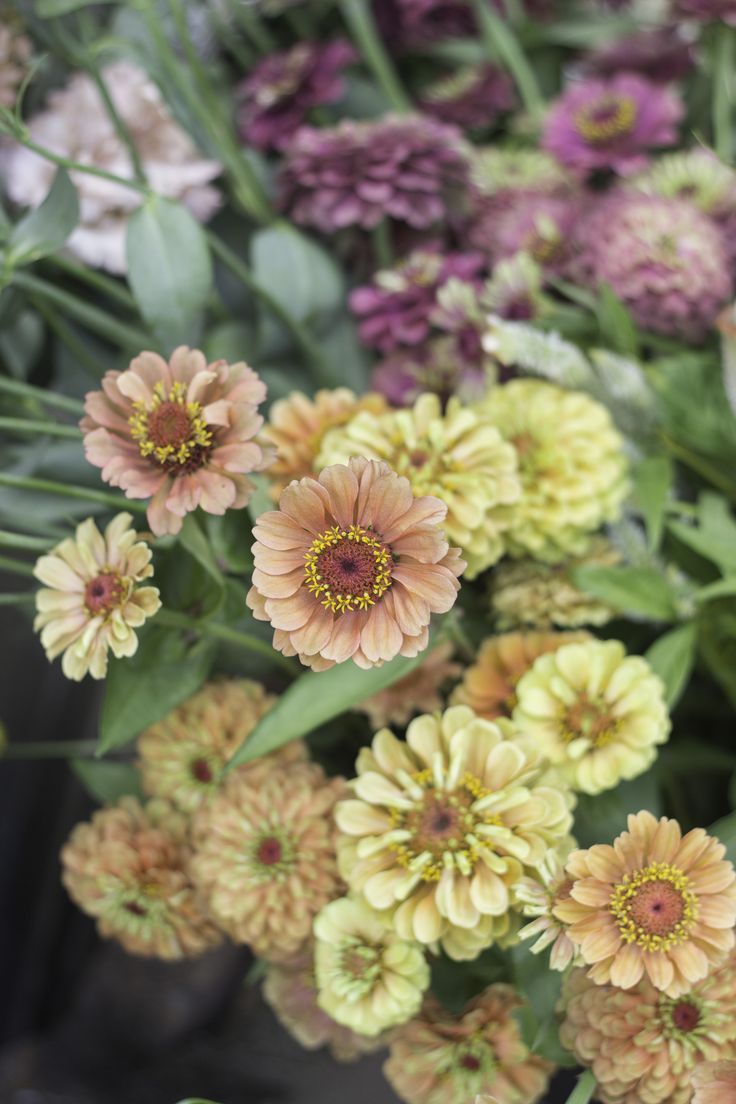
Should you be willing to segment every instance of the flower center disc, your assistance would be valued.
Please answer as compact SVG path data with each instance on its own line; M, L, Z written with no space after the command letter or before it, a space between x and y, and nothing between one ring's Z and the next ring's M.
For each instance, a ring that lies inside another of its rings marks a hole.
M276 864L281 860L282 854L282 847L280 841L273 837L268 837L260 843L257 853L259 861L264 865L268 866Z
M308 589L327 609L339 614L356 610L364 610L375 604L391 586L393 559L389 549L372 530L353 525L346 529L336 526L322 534L313 542L305 557L305 583Z
M205 785L213 782L213 774L211 766L205 758L198 758L193 760L190 766L191 773L195 780L200 783Z
M148 433L155 446L160 447L172 446L176 450L186 441L189 436L191 428L190 418L182 404L168 401L163 403L150 413L148 421Z
M152 459L164 468L175 468L182 473L194 471L203 465L212 445L213 437L202 415L202 408L198 402L186 402L186 386L179 381L167 389L160 380L154 388L154 395L149 406L142 402L133 403L133 413L129 419L132 438L137 441L141 455Z
M668 935L682 919L686 907L681 893L668 881L653 881L643 884L637 891L630 903L629 914L636 925L651 934L660 935Z
M700 1020L700 1010L688 1000L682 1000L677 1003L672 1010L672 1021L677 1029L684 1032L689 1032L694 1030L697 1026Z
M563 719L563 738L568 742L580 738L585 738L596 748L604 746L615 736L617 723L607 706L590 700L585 694L581 694L576 702L566 710Z
M96 615L104 612L108 612L120 605L125 588L120 575L114 572L105 572L97 576L87 583L84 594L84 602L87 609L91 614Z
M592 104L579 110L574 117L574 123L578 132L585 141L593 145L605 144L631 131L636 120L637 106L634 100L629 97L606 96L601 98Z
M633 943L651 951L662 951L685 941L697 917L697 899L685 874L677 868L665 863L653 863L632 875L628 875L614 889L611 899L611 910L617 921L624 942Z

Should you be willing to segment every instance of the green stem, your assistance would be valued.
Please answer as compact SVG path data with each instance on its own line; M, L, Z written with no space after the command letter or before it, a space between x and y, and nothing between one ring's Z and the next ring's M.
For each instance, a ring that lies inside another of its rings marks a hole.
M372 237L374 256L378 269L387 269L392 267L394 260L391 236L391 225L387 218L383 218L372 231Z
M66 497L98 503L122 511L143 513L147 510L145 503L125 498L111 493L43 479L12 475L0 472L0 485L15 489L40 491L55 494Z
M79 264L63 253L44 259L74 278L78 279L99 290L109 297L137 312L136 304L132 295L120 282L105 275L98 271Z
M4 749L0 749L0 758L16 760L31 759L94 757L98 746L97 741L93 740L74 740L70 741L52 741L9 744Z
M286 21L290 25L297 37L308 40L312 36L312 32L308 22L305 18L303 13L295 9L287 9L284 13L284 17Z
M32 565L18 561L10 557L0 556L0 571L9 572L27 577L34 577L33 569Z
M401 114L412 111L412 104L401 83L395 68L386 51L379 35L367 0L340 0L340 8L353 40L393 109Z
M92 61L84 65L86 71L93 81L103 101L105 108L119 138L126 148L131 161L131 164L136 181L145 188L149 187L145 171L139 153L131 136L121 118L113 101L102 74Z
M44 538L40 537L35 537L4 530L0 530L0 547L16 548L25 550L45 552L49 550L50 546L50 542Z
M35 603L35 592L24 592L22 593L0 593L0 607L7 606L15 606Z
M0 390L19 397L31 399L43 404L53 406L80 417L84 412L83 404L77 400L19 381L0 375Z
M596 1089L596 1080L591 1070L586 1070L579 1078L576 1086L572 1093L568 1099L567 1104L589 1104Z
M736 30L719 23L713 26L713 80L712 119L715 150L722 160L730 165L734 152L734 67L736 63Z
M724 493L729 500L736 503L736 487L727 476L717 467L690 450L664 432L660 432L659 437L665 447L685 464Z
M30 295L29 299L33 306L44 319L75 359L96 379L100 378L102 371L102 366L98 358L94 357L84 343L77 335L69 324L46 302L40 296Z
M239 0L235 0L233 10L241 27L259 51L265 54L273 52L277 49L276 41L268 28L253 10L245 5Z
M526 110L533 118L540 118L545 109L545 103L537 82L534 72L509 25L492 9L487 0L472 0L482 36L492 61L500 63L511 72Z
M42 435L60 437L81 440L82 434L78 428L51 422L26 420L18 418L0 416L0 428L19 434Z
M273 649L271 645L257 638L214 621L198 621L180 612L162 609L156 616L158 623L194 632L227 642L264 657L288 673L293 679L295 675L294 668L289 659Z
M125 179L107 171L93 166L75 161L58 154L53 151L34 142L24 127L12 131L12 137L26 148L47 160L71 172L80 172L124 186L147 197L153 194L151 188L133 179Z

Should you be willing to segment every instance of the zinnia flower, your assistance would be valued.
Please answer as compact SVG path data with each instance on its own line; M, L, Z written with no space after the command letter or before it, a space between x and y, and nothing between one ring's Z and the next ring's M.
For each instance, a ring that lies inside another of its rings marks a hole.
M219 192L208 184L222 171L219 162L202 158L190 138L175 122L159 91L143 70L125 60L106 65L101 73L115 107L138 152L150 186L155 193L179 200L201 221L207 221L220 204ZM65 87L49 94L49 108L29 120L28 129L31 140L61 156L131 180L134 174L126 145L119 136L93 79L85 73L76 73ZM125 244L128 216L141 205L142 196L128 187L82 172L69 172L80 200L81 220L65 244L67 249L90 265L122 274L127 270ZM16 203L36 207L43 201L50 188L57 167L53 163L19 144L10 150L6 162L4 180L9 197Z
M211 916L236 942L248 943L256 954L270 961L282 962L302 952L309 943L313 919L320 909L342 891L335 854L335 830L331 819L335 802L345 791L341 778L328 779L316 763L298 762L287 765L274 761L266 772L235 771L227 775L218 792L198 810L192 823L193 853L190 871Z
M674 14L680 18L694 20L705 23L721 21L732 25L736 25L736 0L674 0Z
M736 1104L736 1059L719 1061L708 1061L700 1063L693 1071L691 1085L695 1091L691 1104ZM728 1052L733 1053L734 1049L732 1045ZM733 989L728 995L732 995Z
M478 214L469 228L468 239L475 248L485 250L494 261L512 257L523 251L541 267L550 273L563 274L572 261L573 231L579 221L585 198L574 194L549 194L533 189L500 195L496 200L481 204Z
M142 805L132 796L121 798L116 805L97 811L90 822L76 825L61 853L62 880L71 897L82 910L96 919L98 930L103 937L114 937L129 953L175 959L198 954L217 944L223 937L203 911L187 872L190 849L187 842L187 820L165 801L157 800Z
M132 515L121 512L107 525L103 537L91 517L78 526L74 538L67 538L36 562L33 573L46 586L37 592L34 628L41 631L41 642L50 661L63 652L62 669L67 678L78 681L88 673L98 680L106 676L109 650L117 657L132 656L139 646L135 630L160 608L159 590L151 586L137 587L139 583L153 575L150 550L130 526Z
M587 79L570 86L552 106L546 120L542 145L565 166L582 175L586 175L597 169L612 169L621 174L629 174L643 167L647 162L646 151L654 147L672 145L677 139L676 125L683 115L683 104L673 93L637 74L625 72L616 74L608 80Z
M139 767L146 792L169 800L185 813L191 813L219 787L222 769L276 699L267 693L261 684L247 679L212 681L141 734L138 740ZM253 771L268 768L274 756L284 764L306 758L306 747L301 741L292 741L271 755L248 763L237 769Z
M605 641L587 639L561 647L538 658L516 685L517 702L512 719L576 790L596 794L643 773L655 759L657 745L666 741L671 727L664 696L664 685L643 657L626 655L624 645L615 640Z
M282 150L306 119L312 108L338 101L345 90L341 72L356 59L355 50L345 40L336 40L325 44L302 41L288 50L270 54L258 63L235 91L239 107L238 124L243 141L256 148L264 150Z
M0 105L10 107L14 106L18 89L28 69L32 51L32 45L29 39L20 32L20 28L5 18L0 28Z
M449 546L441 528L446 515L446 505L431 496L414 498L409 482L384 465L355 456L348 465L327 466L318 477L293 482L280 497L279 510L262 513L252 531L255 537L253 584L246 600L257 619L270 621L274 628L273 646L287 656L298 654L304 664L320 670L350 659L363 668L378 665L398 655L417 656L427 645L430 614L447 612L453 606L459 587L457 577L465 566L456 549Z
M594 206L579 228L582 269L594 286L606 282L630 311L634 319L642 328L694 342L702 340L712 326L721 307L732 295L733 283L725 236L714 222L688 201L640 194L629 190L617 190Z
M400 1098L408 1104L460 1104L473 1099L476 1093L490 1093L506 1104L536 1104L546 1092L553 1067L550 1063L530 1053L523 1040L513 1012L525 1003L511 986L496 984L488 987L456 1016L448 1012L432 997L427 998L421 1015L395 1032L384 1068L385 1076Z
M587 639L587 633L515 632L486 638L480 644L475 662L465 670L462 681L451 696L452 703L469 706L479 716L492 720L502 717L510 718L517 703L516 687L519 681L539 656L574 641Z
M586 57L584 67L586 74L601 77L609 77L620 72L636 73L656 83L665 84L681 80L693 71L695 64L693 44L680 35L676 27L661 26L651 30L639 30L632 34L604 44Z
M491 607L496 623L500 629L523 628L549 629L554 628L575 628L588 625L601 626L611 619L615 612L609 605L579 589L571 579L571 572L575 567L588 564L608 566L620 562L620 555L605 537L594 537L585 555L568 559L561 564L551 565L529 560L507 561L498 565L492 576Z
M398 936L389 923L363 901L344 898L330 902L317 916L314 923L315 945L315 975L318 993L317 1002L334 1020L363 1035L376 1036L390 1027L404 1023L419 1011L424 993L430 982L430 972L421 946Z
M507 149L494 145L472 149L470 168L470 180L473 194L480 202L502 198L506 200L515 192L534 192L547 195L574 191L573 180L562 166L546 152L529 148Z
M539 379L519 379L491 389L482 407L507 441L511 442L517 450L522 488L521 500L513 506L509 531L504 536L512 555L530 554L536 559L553 563L588 551L590 535L605 522L617 519L628 490L624 443L605 407L582 392L569 391Z
M510 909L510 890L568 831L572 822L566 790L537 784L541 771L536 753L505 737L495 724L479 718L466 706L456 706L439 715L424 715L410 722L404 743L385 728L375 736L371 748L363 748L356 763L357 778L350 784L356 798L339 803L336 813L337 825L346 838L340 845L340 866L350 886L377 909L395 909L393 924L401 937L435 945L451 928L474 929L486 917L503 917Z
M665 996L644 977L627 991L609 984L595 985L580 968L572 972L564 987L565 1017L560 1033L561 1042L583 1065L590 1066L596 1079L596 1098L606 1104L732 1104L736 1101L736 1080L715 1082L713 1095L699 1087L707 1085L712 1071L731 1067L736 1070L736 1062L718 1061L736 1053L736 959L732 954L729 960L700 981L688 986L676 997Z
M500 116L513 108L515 103L514 86L508 75L494 65L487 63L463 67L423 87L420 92L419 103L424 112L442 121L456 125L464 129L482 128L486 129L495 124Z
M678 822L643 811L628 817L628 828L610 845L600 845L571 853L566 868L573 881L569 899L556 904L554 914L568 926L568 936L579 947L582 958L590 967L587 975L598 985L610 984L627 990L637 985L646 974L652 985L674 999L681 996L722 962L734 945L734 924L736 920L736 875L732 863L724 861L725 847L699 827L682 836Z
M459 340L455 335L433 337L420 347L394 352L374 366L371 379L372 388L381 394L395 407L412 406L423 393L430 392L438 396L444 405L454 396L464 403L477 402L487 390L488 382L485 362L489 360L475 337L472 361L466 358L465 338L470 328L466 327Z
M413 714L441 709L444 703L441 693L443 685L459 676L462 669L458 663L452 661L453 645L447 641L434 647L414 670L385 690L380 691L364 701L356 704L355 708L367 715L373 728L377 729L391 724L399 726L407 723Z
M484 411L463 407L457 399L451 399L443 415L438 395L424 393L410 410L393 411L377 417L369 413L357 414L345 427L331 431L324 438L318 464L345 463L351 456L360 455L385 461L409 481L415 494L433 496L446 504L447 516L444 524L448 539L459 546L468 562L467 577L473 577L500 558L504 550L504 531L509 525L521 491L514 448L507 444Z
M573 881L564 869L564 863L558 852L551 851L540 863L533 878L521 878L514 888L514 900L525 916L535 917L518 931L519 940L536 939L530 948L531 953L537 954L551 946L550 965L552 970L564 971L577 957L577 949L567 934L566 928L556 917L553 910L560 901L568 899Z
M229 508L243 508L256 488L246 474L264 469L272 459L269 451L253 440L264 422L256 407L265 399L266 389L259 376L242 361L229 366L223 359L207 364L204 353L183 346L174 351L168 363L156 353L144 352L134 359L126 371L107 371L102 382L103 390L87 393L85 404L86 415L81 422L87 461L102 469L102 480L123 489L129 498L151 498L146 514L156 536L179 533L185 515L199 506L207 512L221 515Z
M348 119L331 128L301 127L288 147L280 176L280 206L297 222L330 234L349 225L371 230L387 217L421 230L443 221L467 180L467 153L460 130L424 116L387 118L359 122Z

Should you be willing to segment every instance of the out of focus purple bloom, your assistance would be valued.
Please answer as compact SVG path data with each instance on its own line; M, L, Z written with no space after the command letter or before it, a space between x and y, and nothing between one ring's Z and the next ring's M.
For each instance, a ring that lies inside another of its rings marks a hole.
M646 151L654 147L672 144L677 139L676 126L683 114L682 102L672 92L634 73L619 73L609 80L588 79L572 86L552 105L545 123L542 145L563 164L581 175L586 175L598 169L612 169L622 174L629 174L642 168L647 162Z
M394 269L377 272L372 284L355 289L350 296L350 307L359 320L358 332L363 344L386 353L399 347L418 345L427 339L430 329L430 315L435 304L438 291L452 276L467 280L477 276L486 264L484 258L477 254L448 254L444 256L428 250L416 250Z
M568 260L573 230L580 217L583 196L576 192L551 194L531 189L500 192L493 198L480 205L479 212L469 228L468 239L473 247L488 252L494 261L509 257L524 251L546 270L558 273L564 269Z
M457 356L456 343L450 338L437 338L418 348L393 353L374 367L371 379L371 390L381 393L393 406L410 406L421 393L429 391L436 393L445 401L456 394L465 402L477 401L483 394L488 384L486 372L480 365L467 362Z
M243 141L258 149L282 149L303 123L312 107L336 102L343 93L342 71L357 59L353 47L345 41L338 40L327 44L303 42L288 50L265 57L238 87L237 94L239 106L238 125Z
M429 43L460 37L478 37L478 28L471 0L374 0L373 5L380 32L390 45L411 48L420 47ZM554 14L556 0L524 0L523 8L531 18L542 18ZM487 5L504 17L506 13L505 0L486 0Z
M693 70L695 63L693 45L681 38L676 27L662 27L649 31L643 31L614 41L601 47L589 55L584 62L584 69L588 75L606 78L621 72L637 73L653 82L665 84L682 79Z
M736 26L736 0L675 0L673 14L684 19L696 20L700 22L712 22L721 21Z
M468 155L461 131L424 116L388 116L380 120L367 122L345 120L333 128L301 127L288 146L279 181L279 204L296 222L329 233L345 227L373 228L386 217L422 230L442 221L463 193L468 179Z
M514 87L508 75L494 65L482 64L461 69L448 77L443 77L422 89L419 102L422 109L428 114L438 119L467 129L488 127L495 123L500 115L511 110L515 104Z

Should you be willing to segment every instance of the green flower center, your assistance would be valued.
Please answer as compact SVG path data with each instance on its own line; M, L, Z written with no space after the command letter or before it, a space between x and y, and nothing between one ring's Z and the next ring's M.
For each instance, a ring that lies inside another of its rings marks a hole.
M380 980L383 972L382 959L383 947L373 944L360 942L357 938L347 940L340 950L339 961L332 985L337 995L352 1001L362 999L372 991Z

